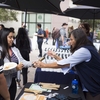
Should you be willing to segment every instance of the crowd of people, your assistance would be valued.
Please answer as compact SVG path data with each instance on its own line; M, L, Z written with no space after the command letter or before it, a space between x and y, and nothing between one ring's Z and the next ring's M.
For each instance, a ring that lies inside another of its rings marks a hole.
M47 55L52 57L56 59L58 61L56 62L50 63L46 63L39 61L31 62L29 58L29 53L30 53L32 49L30 40L28 36L28 32L25 27L20 27L16 36L15 38L14 32L14 28L10 27L10 28L3 27L5 26L1 24L0 27L0 100L14 100L16 95L17 88L16 81L20 87L20 74L22 69L23 83L24 86L27 82L27 76L28 68L33 66L33 65L38 68L61 68L64 74L66 74L66 69L70 68L68 69L74 68L78 75L82 84L82 87L84 91L84 94L86 98L86 100L100 100L100 56L96 48L94 47L93 42L93 34L94 33L90 32L90 27L88 23L83 23L79 24L78 28L74 29L73 26L69 27L68 28L68 36L66 33L66 29L68 25L67 23L63 23L61 29L59 29L59 38L55 39L56 38L53 38L53 42L55 42L56 48L59 48L61 46L65 46L66 42L69 46L70 44L70 51L72 54L72 55L65 59L60 58L54 51L49 51L48 50ZM42 47L44 36L44 32L42 28L40 23L38 23L37 26L38 30L36 34L34 35L37 37L37 41L39 52L38 58L43 56L42 51L43 53ZM17 65L14 69L10 70L3 71L3 64L8 62L15 62ZM45 31L47 31L47 35L45 43L49 42L48 41L48 30ZM55 26L52 31L53 34L57 28Z

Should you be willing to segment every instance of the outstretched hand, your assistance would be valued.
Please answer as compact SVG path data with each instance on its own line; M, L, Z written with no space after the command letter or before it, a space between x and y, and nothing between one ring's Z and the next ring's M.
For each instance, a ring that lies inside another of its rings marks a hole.
M16 68L17 70L21 70L23 68L23 64L21 63L17 65Z
M56 53L52 51L48 51L47 54L48 55L56 59L57 60L61 60L63 58L61 58L57 55L56 54Z
M48 55L54 58L54 57L56 54L56 53L50 50L50 51L47 52L47 56Z
M44 68L42 67L44 67L44 63L40 61L35 61L34 63L34 67Z
M69 41L68 40L67 45L71 46L71 42Z

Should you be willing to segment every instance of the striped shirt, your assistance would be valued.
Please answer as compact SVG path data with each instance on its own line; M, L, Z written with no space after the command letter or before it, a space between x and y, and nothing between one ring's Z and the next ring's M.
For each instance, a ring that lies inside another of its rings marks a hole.
M18 64L18 59L12 50L12 55L10 56L11 62L14 62Z
M3 71L3 65L2 67L3 63L3 60L1 56L1 51L0 53L0 73L4 72Z
M10 57L11 62L14 62L18 64L18 59L12 50L12 55ZM17 72L13 73L12 72L13 78L15 78L17 77Z

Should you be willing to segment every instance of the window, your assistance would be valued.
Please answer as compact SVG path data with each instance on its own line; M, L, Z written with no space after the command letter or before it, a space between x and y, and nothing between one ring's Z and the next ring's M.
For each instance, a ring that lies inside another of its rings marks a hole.
M30 14L29 19L30 22L35 22L36 20L36 14Z
M47 27L50 32L51 28L51 15L50 14L36 13L27 13L26 27L29 31L29 34L27 34L31 37L33 37L34 34L37 30L37 26L36 28L37 23L41 23L42 27L41 27L44 31ZM25 13L22 13L22 23L25 23Z
M29 26L29 36L33 36L33 32L34 34L36 32L35 27L36 29L36 25L34 23L30 23Z
M44 17L43 14L37 14L37 22L43 22Z
M51 24L51 18L50 14L45 14L45 22L50 22Z
M51 29L51 24L45 24L44 27L45 30L47 28L50 33Z

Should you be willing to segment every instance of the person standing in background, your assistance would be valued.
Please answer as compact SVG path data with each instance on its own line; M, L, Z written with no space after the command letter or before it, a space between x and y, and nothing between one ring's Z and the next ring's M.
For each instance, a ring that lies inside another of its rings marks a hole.
M1 35L2 31L5 27L3 24L0 24L0 36L1 38ZM1 43L1 39L0 38L0 43Z
M23 58L28 61L30 60L29 57L29 55L32 49L31 48L31 40L30 40L26 31L24 28L19 28L18 31L18 33L16 37L16 46L19 50ZM28 79L27 78L28 68L23 68L22 71L23 81L23 85L25 85L26 84ZM19 72L19 74L20 74L20 73Z
M14 40L16 38L15 29L12 27L10 27L10 31L14 34Z
M55 30L56 32L56 27L53 27L52 32L52 37L53 41L52 44L55 45L56 39L55 41L54 35L53 37Z
M22 25L22 29L23 27L26 31L28 35L29 34L29 30L27 29L26 28L26 24L24 22Z
M68 27L68 38L70 38L70 33L74 30L73 26L69 26L71 27Z
M45 31L46 33L46 41L44 43L48 44L49 32L47 27Z
M58 44L58 49L60 46L64 46L67 41L67 37L66 30L68 24L67 23L63 23L62 26L62 28L60 30L60 36L58 40L57 38Z
M39 53L38 57L42 57L42 46L43 42L44 34L43 30L41 28L41 24L39 22L37 25L38 30L37 35L34 36L37 36L37 41L39 52Z
M90 32L90 25L86 22L82 22L84 23L80 23L79 28L82 28L85 32L89 41L93 42L93 34L94 33Z
M3 30L5 27L3 24L0 24L0 30Z

